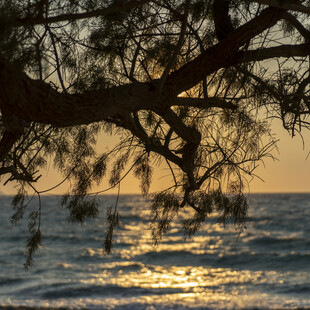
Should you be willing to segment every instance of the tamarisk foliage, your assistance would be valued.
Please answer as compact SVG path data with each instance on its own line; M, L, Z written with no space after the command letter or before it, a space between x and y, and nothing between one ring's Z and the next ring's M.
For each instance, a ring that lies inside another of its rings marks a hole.
M310 82L309 65L310 44L309 17L309 0L276 1L272 0L83 0L79 1L65 0L0 0L0 175L3 186L13 182L18 191L13 201L12 223L16 223L28 214L30 236L27 246L26 268L32 265L34 253L41 241L41 195L54 189L38 190L38 184L45 167L50 164L63 175L65 183L70 185L60 204L68 210L68 220L82 224L87 218L95 218L99 211L94 185L100 185L107 178L111 188L117 186L130 172L139 179L142 193L152 199L150 206L153 216L153 236L155 243L159 242L181 209L188 208L195 213L183 223L185 237L195 233L212 212L217 212L221 223L232 222L242 231L246 219L247 204L244 192L258 165L264 158L272 156L275 140L269 128L270 119L281 118L284 127L293 135L308 127ZM171 186L153 195L149 194L154 170L159 164L171 174ZM105 248L108 253L111 249L113 232L119 221L117 203L108 211ZM104 144L104 134L120 135L122 140L107 152L98 152L97 143ZM34 195L39 198L38 208L29 215L28 207Z

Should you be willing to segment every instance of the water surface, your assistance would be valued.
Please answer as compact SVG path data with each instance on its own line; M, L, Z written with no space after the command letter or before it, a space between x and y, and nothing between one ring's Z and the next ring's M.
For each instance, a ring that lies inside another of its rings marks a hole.
M181 214L159 246L154 247L150 238L148 204L146 200L140 196L120 196L119 209L121 216L120 228L116 231L113 254L106 256L102 248L105 228L104 210L115 202L116 196L100 196L100 217L81 226L66 222L66 212L58 204L59 197L43 197L42 225L43 243L35 258L35 266L29 271L23 271L25 244L27 237L27 227L24 223L13 228L10 223L12 212L10 205L11 197L0 197L0 294L0 305L18 305L105 309L251 309L258 307L266 309L287 308L287 309L310 308L310 194L260 194L250 196L250 208L247 229L239 237L233 225L224 227L218 224L215 217L211 217L191 240L184 240L181 228L181 221L186 216L186 212Z

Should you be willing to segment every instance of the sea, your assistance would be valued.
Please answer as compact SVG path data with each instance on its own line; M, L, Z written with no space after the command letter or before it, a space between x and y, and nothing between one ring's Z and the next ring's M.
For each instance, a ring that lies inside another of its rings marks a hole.
M23 267L25 260L25 246L28 236L26 220L13 227L9 219L13 213L11 205L12 197L0 196L0 306L55 307L77 309L145 309L149 310L166 309L310 309L310 194L253 194L248 196L249 202L249 214L245 230L240 235L234 225L225 225L219 224L216 216L211 216L203 225L198 233L190 239L185 239L181 227L187 213L180 213L159 245L154 246L150 231L150 223L149 200L138 195L120 195L118 202L120 217L119 227L115 231L113 252L107 256L103 248L103 242L106 229L105 209L115 204L117 197L112 195L98 197L100 204L100 214L96 220L89 220L83 226L67 222L67 211L59 205L60 198L56 196L42 196L42 244L36 253L33 267L26 271ZM29 208L37 209L37 201L33 200Z

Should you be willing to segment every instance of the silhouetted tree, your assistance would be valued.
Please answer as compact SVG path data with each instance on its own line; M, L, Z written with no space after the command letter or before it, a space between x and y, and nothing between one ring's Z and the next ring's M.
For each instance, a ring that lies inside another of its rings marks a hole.
M247 177L252 177L257 164L266 156L270 156L274 143L266 121L267 117L281 118L284 126L293 135L303 127L308 127L309 103L309 56L310 52L309 1L245 0L156 0L62 0L1 0L0 5L0 105L1 112L0 143L0 172L4 183L17 182L18 192L13 201L15 211L11 221L16 222L22 218L29 202L28 193L43 194L35 188L40 179L40 170L50 162L74 185L61 201L69 211L69 221L81 222L90 217L96 217L98 210L96 195L92 195L92 186L107 177L112 187L118 185L129 169L141 180L142 194L148 195L154 164L161 162L170 169L173 181L171 187L152 196L151 209L154 215L153 233L156 243L166 231L180 208L193 208L193 216L183 224L186 236L195 233L207 216L215 211L219 212L221 221L233 220L242 229L246 217L247 205L243 192ZM30 214L27 268L31 265L33 254L41 240L40 227L41 202L37 211ZM98 154L95 147L97 137L101 132L122 133L121 142L109 152ZM118 222L117 207L108 210L108 226L105 243L106 250L110 252L113 230Z

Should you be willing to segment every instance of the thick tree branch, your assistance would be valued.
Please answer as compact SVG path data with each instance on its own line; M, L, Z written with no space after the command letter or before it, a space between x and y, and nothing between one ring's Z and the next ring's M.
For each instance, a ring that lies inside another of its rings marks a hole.
M191 88L201 81L204 78L213 72L223 67L223 63L233 62L236 52L239 48L259 34L273 26L282 18L285 11L273 8L267 8L261 12L261 14L244 25L231 32L224 40L208 49L192 61L188 63L178 70L174 72L168 77L164 88L166 88L166 92L170 94L176 95Z
M168 160L181 167L182 163L182 162L181 158L172 153L167 147L155 142L146 134L144 130L139 130L134 121L131 117L127 115L123 118L121 126L129 131L143 142L147 150L155 152L161 155Z
M277 47L267 48L257 49L259 50L241 51L237 52L231 62L227 62L226 67L231 66L236 64L254 61L260 61L275 58L283 57L287 58L292 57L305 57L310 55L310 43L304 43L306 44L294 45L282 45Z
M167 106L178 105L183 101L184 103L189 100L185 98L170 99L166 102L162 100L158 101L157 92L153 91L148 83L134 83L99 91L89 92L82 94L69 94L59 93L49 85L41 81L31 79L25 74L16 69L6 61L2 59L0 62L0 107L3 113L16 115L26 121L32 121L42 123L47 123L59 127L93 123L91 122L101 121L124 113L128 113L147 108L153 109L156 104L161 106L166 104ZM210 71L212 72L221 68L235 65L242 62L257 61L275 57L307 56L310 52L310 43L298 45L287 45L276 47L244 52L236 52L228 59L220 63L215 67L209 63ZM218 58L211 49L210 60ZM190 88L192 86L190 81L182 87ZM174 78L179 71L170 75ZM218 105L213 101L212 106ZM202 68L198 66L198 71Z
M4 59L0 59L0 108L2 113L15 115L26 121L31 121L49 124L61 127L85 124L104 120L110 117L114 117L123 113L129 113L140 109L145 106L146 102L152 99L152 93L148 83L134 83L99 91L87 92L80 94L73 94L59 93L48 84L38 80L34 80L30 78L25 74L21 72Z
M142 109L152 109L173 106L178 94L194 86L211 73L223 68L243 62L267 59L273 57L288 57L309 55L309 43L293 46L288 45L266 49L245 52L237 51L240 47L258 34L274 25L283 15L285 11L267 8L256 18L229 34L225 40L208 49L195 59L168 76L161 98L156 90L156 85L158 81L154 81L155 89L148 83L134 83L99 91L88 92L81 94L71 94L59 93L49 85L41 81L31 79L4 59L0 59L0 106L2 113L13 114L24 120L50 124L54 126L68 126L86 124L119 116L121 114L127 114Z
M296 17L289 13L285 13L284 15L284 19L288 21L292 26L296 28L299 33L304 37L306 42L310 42L310 31L304 27L301 23L301 21L300 23Z
M12 148L13 146L19 139L22 135L24 131L24 121L14 115L6 114L2 112L2 119L5 129L0 141L0 162L4 160L8 153Z
M213 5L213 17L216 35L218 40L220 41L224 39L228 34L234 30L229 14L229 7L230 1L220 0L214 0Z
M12 148L14 144L18 141L21 136L21 134L9 132L10 131L5 130L2 137L0 141L0 162L4 160Z

